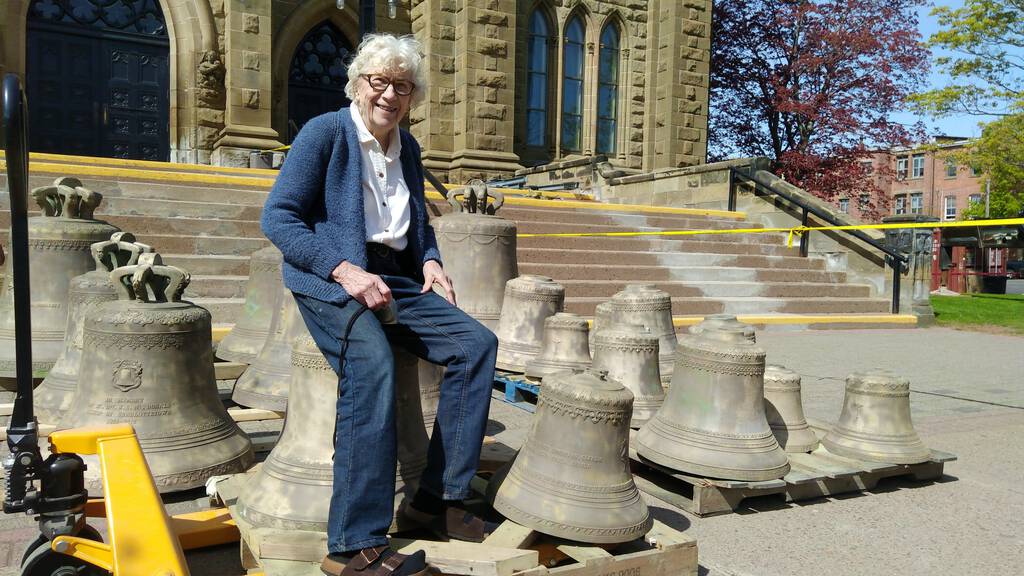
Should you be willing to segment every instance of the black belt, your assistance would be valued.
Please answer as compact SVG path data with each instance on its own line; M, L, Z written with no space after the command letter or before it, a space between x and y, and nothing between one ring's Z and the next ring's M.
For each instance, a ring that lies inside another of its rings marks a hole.
M373 254L379 257L385 258L394 257L396 258L402 253L397 251L385 244L374 242L366 242L367 255Z

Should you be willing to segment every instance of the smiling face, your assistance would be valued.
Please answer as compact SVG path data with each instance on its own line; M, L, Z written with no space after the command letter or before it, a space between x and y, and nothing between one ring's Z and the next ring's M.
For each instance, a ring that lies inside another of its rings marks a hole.
M402 73L375 72L364 76L359 79L355 102L362 118L368 130L384 145L391 131L408 112L412 95L399 95L393 83L382 91L374 89L370 84L368 77L377 76L384 76L394 82L402 81L411 83L412 79Z

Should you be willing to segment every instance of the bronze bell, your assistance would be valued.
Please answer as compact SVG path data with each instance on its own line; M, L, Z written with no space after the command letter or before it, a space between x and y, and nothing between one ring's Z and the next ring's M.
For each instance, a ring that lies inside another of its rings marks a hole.
M89 247L94 243L106 240L120 229L108 223L93 219L94 211L101 201L103 196L83 187L79 179L68 177L55 179L54 185L32 189L32 196L43 211L42 215L28 220L32 346L32 378L43 378L63 351L68 312L68 298L71 279L95 268ZM10 283L13 276L13 259L8 258L3 293L0 298L3 304L0 314L0 383L12 390L15 367L13 289Z
M178 267L164 266L158 253L140 255L137 265L116 268L110 275L119 299L98 305L87 312L84 325L84 342L78 389L74 401L75 409L67 411L57 428L64 429L118 423L133 425L159 492L171 492L200 487L210 476L242 472L255 460L250 440L228 414L219 397L215 380L211 336L211 316L207 310L180 299L190 276ZM97 460L90 456L86 478L95 489L100 472Z
M584 318L572 313L559 312L544 319L544 330L539 355L526 363L525 374L529 379L540 380L551 373L567 370L582 370L591 366L590 350L588 343L588 323Z
M776 440L766 419L764 397L765 352L755 344L753 328L728 315L712 315L692 329L691 333L679 343L672 385L662 406L655 416L636 435L637 452L640 457L665 467L689 474L734 480L757 481L781 478L789 471L788 457Z
M297 338L290 358L294 372L290 394L289 411L280 439L264 463L241 490L237 503L239 514L253 526L316 531L326 531L333 483L333 461L336 406L332 399L337 397L338 377L310 336L304 335ZM426 461L427 439L418 410L418 397L415 365L406 354L394 349L395 354L398 440L398 470L395 505L396 510L402 500L414 493Z
M508 518L522 525L553 536L589 543L617 543L631 541L644 535L652 526L652 519L631 475L628 462L629 422L632 406L632 394L605 374L588 370L580 373L561 372L550 375L541 388L531 430L506 475L497 475L492 482L499 485L491 489L495 509Z
M847 378L843 408L838 421L820 442L831 453L853 459L896 464L912 464L924 462L930 459L931 453L929 448L925 446L914 429L911 417L909 380L878 369L852 374Z
M296 338L309 334L291 291L279 285L276 309L272 319L269 333L263 347L255 360L236 381L232 394L232 400L239 405L275 411L286 411L289 387L292 375L291 356L291 348Z
M267 339L277 302L278 295L283 288L282 271L283 255L274 245L253 252L250 259L250 272L246 287L246 297L243 312L231 330L218 345L216 354L220 359L252 365Z
M485 184L477 180L471 182L468 188L451 192L447 198L454 211L432 221L439 249L445 262L445 269L458 293L458 307L493 331L497 331L502 307L505 284L518 275L516 251L516 223L494 215L503 203L503 196L497 192L489 192Z
M592 345L593 355L593 367L595 371L607 371L609 378L616 380L633 393L634 397L630 426L637 429L652 418L664 402L665 394L661 382L658 363L659 339L645 327L638 325L622 324L602 330L594 336Z
M764 382L765 408L768 422L778 442L787 453L806 453L815 450L819 444L817 436L810 428L804 416L801 398L801 380L798 374L782 366L776 365L767 365L765 369Z
M499 343L496 360L496 368L517 372L523 372L527 362L535 357L540 351L545 318L563 310L565 288L548 277L536 275L523 275L506 282L501 316L497 334Z
M117 267L137 264L139 255L153 251L148 245L136 243L133 235L126 232L116 232L109 240L92 244L90 250L97 269L72 279L69 288L69 311L66 327L63 351L44 380L34 391L34 399L38 420L43 423L56 424L71 405L77 387L83 340L83 321L88 310L98 304L118 299L116 292L110 281L110 272Z
M673 373L677 342L673 321L671 297L668 293L657 289L648 284L629 284L623 290L615 294L608 303L607 315L599 326L595 322L595 330L603 328L605 319L613 324L625 322L644 325L659 339L659 369L663 382L670 381Z

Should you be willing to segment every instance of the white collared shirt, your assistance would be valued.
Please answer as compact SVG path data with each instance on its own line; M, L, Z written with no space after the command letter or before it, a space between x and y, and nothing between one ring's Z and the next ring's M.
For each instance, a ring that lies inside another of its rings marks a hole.
M362 161L361 179L364 198L364 216L366 232L366 241L385 244L397 251L405 250L407 244L407 233L410 225L409 190L405 181L400 160L401 144L398 127L394 127L387 153L383 152L381 145L366 127L355 103L350 106L351 114L358 132Z

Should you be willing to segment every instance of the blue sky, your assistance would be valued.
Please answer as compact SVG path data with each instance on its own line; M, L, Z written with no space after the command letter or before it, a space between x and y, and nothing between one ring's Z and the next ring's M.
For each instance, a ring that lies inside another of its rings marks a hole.
M963 115L965 116L955 116L934 120L928 117L920 117L909 112L893 115L894 120L903 123L911 124L921 119L928 128L930 134L938 134L968 137L981 135L977 124L994 118ZM918 9L918 13L922 38L926 40L939 29L937 19L929 14L934 6L938 5L959 8L963 6L963 0L938 0L932 4ZM929 79L930 87L936 88L948 85L950 78L933 64Z

